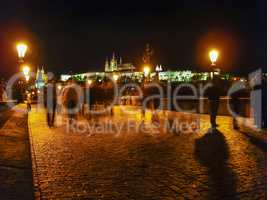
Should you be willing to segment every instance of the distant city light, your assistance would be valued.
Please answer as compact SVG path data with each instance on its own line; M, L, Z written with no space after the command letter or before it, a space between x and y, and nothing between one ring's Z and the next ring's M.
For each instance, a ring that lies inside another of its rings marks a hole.
M30 77L29 75L26 75L25 78L27 82L29 81Z
M157 65L155 70L156 72L160 72L164 70L163 69L161 65Z
M88 79L87 82L88 85L91 85L93 81L90 79Z
M69 75L64 75L66 74L62 75L61 76L60 80L65 81L66 81L73 76Z
M215 70L214 75L219 75L221 73L217 71L216 72Z
M119 75L115 74L113 75L113 79L115 82L119 79Z
M145 78L146 77L149 75L149 74L151 70L149 66L145 66L143 70Z

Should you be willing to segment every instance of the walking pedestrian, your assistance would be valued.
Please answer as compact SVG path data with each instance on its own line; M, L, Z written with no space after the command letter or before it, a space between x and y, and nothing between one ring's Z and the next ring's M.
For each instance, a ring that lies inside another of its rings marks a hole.
M79 96L78 92L75 88L75 83L73 79L69 79L71 80L68 80L68 84L65 88L63 92L63 103L65 108L67 108L68 122L70 124L72 124L74 121L78 112L79 112L80 105L78 105L79 101Z
M47 119L47 123L50 128L53 127L54 127L55 116L57 104L57 98L56 87L55 80L49 80L48 84L45 86L44 91L44 96L46 111Z
M31 111L31 94L27 94L27 110L28 112Z
M212 80L211 82L211 86L208 88L207 92L209 103L210 118L210 122L212 130L215 130L217 126L216 119L218 112L220 101L221 89L219 83L219 79L216 75Z

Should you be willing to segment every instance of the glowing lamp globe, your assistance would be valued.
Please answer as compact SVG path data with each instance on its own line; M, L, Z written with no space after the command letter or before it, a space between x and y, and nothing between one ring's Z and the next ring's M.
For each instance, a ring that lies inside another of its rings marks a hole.
M116 81L119 79L119 76L116 74L113 75L113 80Z
M144 71L144 75L147 77L149 75L150 71L150 67L149 66L145 66L143 70Z
M88 85L91 85L92 84L92 80L90 79L88 79L87 82Z
M215 65L215 64L218 58L219 54L220 53L216 50L211 50L213 51L210 51L209 55L211 63L213 64L211 65Z
M29 75L30 71L30 67L26 65L22 67L24 68L22 70L24 75L27 76Z
M27 49L28 49L27 45L23 43L19 43L17 46L18 57L21 59L23 59L25 57Z

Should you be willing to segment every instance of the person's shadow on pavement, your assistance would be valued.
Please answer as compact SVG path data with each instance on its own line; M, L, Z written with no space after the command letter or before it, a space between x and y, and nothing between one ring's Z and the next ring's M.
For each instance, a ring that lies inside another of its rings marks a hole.
M208 132L203 136L195 141L195 156L198 162L202 165L206 167L208 171L210 191L210 195L211 199L218 198L229 199L227 198L235 199L232 195L236 193L236 180L235 175L231 168L228 165L227 161L229 157L229 149L223 134L217 130L214 130L212 133Z

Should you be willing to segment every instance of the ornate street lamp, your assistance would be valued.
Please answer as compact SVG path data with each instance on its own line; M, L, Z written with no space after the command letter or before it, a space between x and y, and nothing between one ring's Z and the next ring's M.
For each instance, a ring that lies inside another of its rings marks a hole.
M24 62L24 58L26 54L28 47L25 43L18 43L16 47L17 49L18 54L19 62L22 63Z
M116 83L118 81L119 77L119 75L115 74L113 75L113 79Z
M24 60L28 47L25 43L21 42L19 43L17 43L16 48L18 55L18 61L20 67L24 62ZM27 82L29 81L30 77L30 68L27 66L21 67L22 69L22 73L24 74L26 82L25 86L26 88L27 86ZM20 84L20 92L21 98L19 98L19 101L23 101L23 97L25 90L25 88L23 88Z
M216 50L211 50L209 53L209 55L212 66L216 66L216 62L218 58L219 54L220 53Z
M219 56L219 52L216 50L214 49L210 51L209 54L210 59L212 68L214 68L216 65L217 60ZM212 79L214 76L214 70L216 69L212 69L211 76Z
M27 82L29 81L30 77L30 67L28 65L24 65L26 66L23 66L22 71L24 75Z

